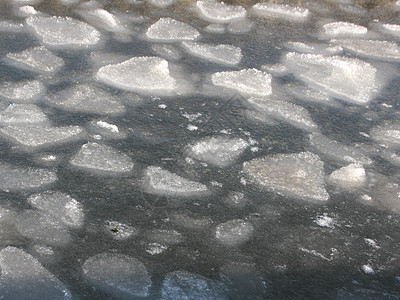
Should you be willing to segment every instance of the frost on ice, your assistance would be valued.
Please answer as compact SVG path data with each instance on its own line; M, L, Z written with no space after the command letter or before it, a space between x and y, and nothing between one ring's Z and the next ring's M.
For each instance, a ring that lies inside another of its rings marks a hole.
M45 299L64 300L71 299L71 295L63 283L58 280L55 276L42 266L38 260L23 250L15 247L9 246L0 251L0 267L1 271L0 284L0 298L9 299L22 299L41 300Z
M203 1L199 0L196 4L198 10L201 17L206 20L217 23L227 23L237 19L242 19L246 17L246 9L241 6L235 6L226 4L223 2L219 2L212 0L205 0Z
M60 17L56 16L50 17L40 17L34 16L26 19L26 24L42 42L46 46L58 49L86 49L94 46L100 42L100 33L93 27L85 23L69 17Z
M229 138L221 136L212 136L199 141L193 145L189 147L188 152L189 156L207 163L209 163L219 167L226 167L234 163L239 157L247 148L250 145L242 139L238 138Z
M244 243L249 240L252 236L254 231L253 225L250 223L240 219L235 219L218 225L215 232L215 236L218 241L223 244L227 246L237 246Z
M150 277L144 265L137 259L126 255L107 253L103 253L91 257L86 260L82 267L84 276L98 289L118 299L130 299L138 297L147 297L149 294L149 290L152 284Z
M200 37L200 33L196 29L189 25L171 18L160 18L157 22L150 26L146 33L146 35L149 39L154 40L168 42L180 41L189 40L195 40Z
M293 197L318 203L329 200L329 195L325 189L323 163L317 155L309 152L302 152L291 154L280 154L258 158L252 160L244 163L243 170L246 176L253 182L260 187L270 190L288 197Z
M308 9L299 7L295 7L284 4L271 3L267 2L262 2L264 3L259 3L254 5L252 9L253 13L259 16L269 18L274 18L286 20L296 22L302 22L306 21L310 14Z
M36 102L45 92L46 88L42 82L35 80L25 80L27 81L11 82L2 82L0 85L0 99L2 99L16 103L26 103L24 104Z
M177 197L194 196L202 196L209 195L210 192L206 186L200 183L181 177L178 175L162 169L159 167L151 166L146 169L143 181L143 185L144 191L148 193L157 195Z

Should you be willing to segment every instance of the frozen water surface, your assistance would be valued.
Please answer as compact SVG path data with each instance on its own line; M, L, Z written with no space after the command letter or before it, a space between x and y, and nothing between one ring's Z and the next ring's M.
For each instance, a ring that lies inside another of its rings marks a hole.
M241 49L237 47L230 45L211 45L199 43L191 42L183 42L182 44L184 48L194 55L207 60L218 63L229 65L235 65L239 63L242 58Z
M30 81L10 82L2 82L0 86L0 98L11 102L18 103L31 103L35 102L46 92L46 88L42 82L35 80Z
M37 124L44 123L49 121L47 117L38 106L31 104L10 104L6 109L0 112L0 124L4 126L11 125Z
M199 38L200 34L196 29L189 25L180 21L170 18L161 18L147 29L146 35L149 39L154 40L168 42L190 40L195 40Z

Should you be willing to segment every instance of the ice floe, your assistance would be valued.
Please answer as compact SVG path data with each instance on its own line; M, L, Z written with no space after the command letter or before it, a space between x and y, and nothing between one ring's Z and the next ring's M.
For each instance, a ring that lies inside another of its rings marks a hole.
M158 229L154 229L146 233L146 239L152 242L153 242L164 245L172 245L180 243L184 240L182 234L175 230Z
M111 32L123 34L127 34L131 32L126 25L113 14L104 9L100 8L95 8L91 9L82 9L77 12L90 24L95 27ZM95 33L90 33L93 34Z
M218 63L229 65L237 65L241 61L242 57L241 49L235 46L222 44L217 45L213 45L195 42L191 42L185 41L187 42L182 42L183 47L192 54L199 57L213 62Z
M363 186L366 182L366 174L365 170L363 166L359 164L354 163L338 169L333 172L329 175L329 182L338 186L346 190L354 190Z
M396 150L400 149L400 123L398 122L385 122L384 124L378 125L374 127L370 130L370 135L372 139L381 145L388 148Z
M211 226L212 222L210 218L198 216L192 216L192 215L185 212L183 213L175 213L169 216L171 222L177 226L182 227L189 230L206 230Z
M173 61L179 61L182 57L180 52L174 45L166 44L155 44L151 46L151 48L153 51L153 52L162 57L168 60Z
M399 24L383 23L379 23L375 24L375 26L379 31L385 34L391 35L391 36L396 38L400 38L400 26Z
M175 3L175 0L147 0L149 3L153 5L161 8L165 8Z
M20 33L25 31L25 28L23 24L15 22L8 20L0 20L0 32L7 32L16 33Z
M220 224L216 227L215 234L215 238L221 243L227 246L237 246L242 244L248 241L252 236L254 232L254 228L252 224L243 220L239 219L234 219L236 220L231 220L224 223Z
M28 80L24 81L13 82L9 81L0 83L0 98L11 102L18 103L34 103L46 92L46 88L42 82L35 80Z
M305 8L291 6L286 4L282 4L266 2L262 2L264 3L259 3L254 5L252 9L253 13L259 16L269 18L274 18L286 20L296 22L303 22L307 20L310 14L309 10Z
M107 122L102 120L93 120L88 123L89 131L95 135L99 135L103 138L110 139L123 139L127 137L127 136L126 132L120 130L118 126Z
M313 54L330 55L335 55L340 54L343 50L343 48L337 45L328 44L316 43L306 43L300 42L290 41L284 45L288 48L297 52Z
M291 154L278 154L254 159L244 163L243 170L246 176L253 182L260 187L265 189L270 190L288 197L293 197L313 202L320 203L329 200L329 195L325 189L323 163L318 156L310 152L302 152Z
M11 125L18 125L35 124L48 123L49 120L39 107L33 104L11 104L4 110L0 111L0 125L4 126Z
M237 19L241 19L246 17L246 10L244 7L237 5L229 5L225 3L212 0L199 0L196 4L197 9L201 18L216 23L227 23Z
M366 27L352 23L348 22L332 22L326 24L322 26L323 30L322 34L325 36L333 38L334 37L357 37L364 36L368 33L368 29Z
M189 25L171 18L161 18L155 23L149 27L146 33L147 38L154 40L168 42L180 41L189 40L195 40L200 37L200 33L196 29Z
M133 237L139 234L139 230L137 228L130 226L126 224L115 221L106 221L105 224L105 228L108 234L110 234L114 239L119 240L125 240L129 238Z

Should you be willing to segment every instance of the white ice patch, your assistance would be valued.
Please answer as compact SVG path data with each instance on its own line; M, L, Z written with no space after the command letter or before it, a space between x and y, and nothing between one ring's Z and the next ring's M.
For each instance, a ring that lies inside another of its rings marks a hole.
M154 40L168 42L180 41L189 40L195 40L200 37L200 33L196 29L189 25L171 18L160 18L157 22L150 26L146 33L146 35L149 39Z
M284 63L289 70L299 79L310 85L312 87L328 93L333 97L356 104L365 104L374 98L382 87L383 83L378 80L377 75L377 69L368 63L354 58L334 56L329 57L321 55L307 54L301 54L290 52L285 56Z
M71 294L61 281L59 281L55 276L42 266L38 260L23 250L15 247L10 246L1 250L0 255L0 269L2 270L0 280L0 297L7 299L30 299L35 300L44 299L65 300L72 299Z
M293 197L312 202L319 203L329 200L329 195L325 189L323 163L317 155L309 152L300 152L302 153L272 155L254 159L244 163L243 170L246 176L253 182L260 187L265 189L270 190L288 197Z
M317 216L315 220L314 221L318 226L323 227L331 228L333 229L336 222L335 222L334 218L330 217L325 213L322 215Z
M155 230L148 231L146 234L146 239L152 242L153 242L164 245L172 245L181 243L183 240L182 234L176 231L177 230L153 229Z
M102 120L93 120L88 123L88 130L92 133L98 135L99 135L103 138L110 139L125 139L127 136L126 132L120 130L117 125L112 124Z
M109 146L99 144L90 142L82 146L78 152L69 163L74 166L84 170L95 173L104 173L109 175L118 174L127 174L131 172L134 165L131 159L125 154L121 153L115 149Z
M252 224L243 220L239 219L234 219L236 220L231 220L227 222L220 224L216 227L215 234L216 239L221 243L227 246L237 246L242 244L248 241L252 236L254 232L254 228Z
M277 64L270 64L262 65L261 68L262 70L267 72L275 76L284 76L288 73L287 68L283 65L279 63L275 63Z
M374 275L375 273L375 272L372 267L371 265L363 265L361 268L362 271L366 274L370 275Z
M211 136L213 137L208 137L197 142L193 145L189 147L187 154L191 157L216 166L221 167L226 167L234 163L239 157L247 148L249 145L245 140L238 138L229 138L221 136Z
M389 122L373 127L370 132L371 139L378 143L393 150L399 150L400 148L400 123L398 122Z
M322 26L323 30L323 35L329 37L357 37L366 35L368 33L368 29L366 27L352 23L348 22L331 22L333 23L329 23Z
M181 177L178 175L162 169L159 167L151 166L146 168L143 181L143 185L144 191L148 193L157 195L179 197L202 196L209 195L210 193L207 187L200 183Z
M146 268L140 261L135 258L121 254L103 253L91 257L86 260L82 267L84 277L88 280L98 289L108 294L117 299L129 299L139 297L147 297L149 294L149 290L152 284L151 280Z
M100 33L93 27L85 23L69 17L61 17L57 16L49 17L38 17L34 16L27 19L26 24L42 42L46 46L57 49L83 49L92 48L100 42Z
M23 24L7 20L0 20L0 32L5 32L20 33L25 31L25 28Z
M175 3L175 0L147 0L149 3L153 5L158 7L163 8L167 7Z
M77 12L89 23L93 26L102 29L106 31L122 34L127 34L131 32L126 25L113 14L104 9L98 8L91 9L82 9Z
M15 12L17 16L24 18L37 15L41 15L43 14L38 11L32 6L28 5L24 5L24 6L19 7L15 9Z
M8 53L4 59L4 61L8 64L24 70L47 75L52 75L61 69L64 65L64 61L60 58L42 46L36 46L38 47L29 48L21 52L15 53Z
M167 44L155 44L151 46L152 51L158 55L168 60L173 61L177 61L181 59L181 54L179 50L173 45Z
M225 32L225 26L222 24L209 24L211 25L207 25L204 29L204 31L211 33L218 33L220 34Z
M309 10L305 8L297 7L290 6L285 4L281 4L266 2L262 2L264 3L259 3L254 5L252 9L253 13L259 16L269 18L274 18L286 20L296 22L303 22L307 20L310 14Z
M377 245L376 241L375 241L372 239L368 238L364 238L364 241L365 243L373 248L378 249L381 247Z
M35 102L46 92L46 88L42 82L35 80L25 80L27 81L11 82L2 82L0 85L0 99L2 99L16 103L31 103Z
M400 38L400 25L396 24L384 23L379 23L375 26L379 29L378 30L385 34L388 34L396 38Z
M254 25L252 22L246 19L240 19L232 22L227 25L227 32L231 33L232 34L242 34L250 32Z
M309 43L297 42L289 41L285 46L288 48L297 52L312 54L331 55L336 55L342 52L343 48L337 45L326 44L318 43Z
M241 61L242 57L241 49L235 46L222 44L218 45L214 45L206 44L195 42L183 42L182 44L185 49L195 56L208 60L212 62L224 64L229 65L236 65Z
M271 82L272 76L268 73L252 68L254 69L245 69L238 71L234 71L218 72L211 75L211 78L214 85L219 86L226 88L235 90L241 94L248 96L256 96L261 97L268 96L272 94L272 89Z
M200 17L207 21L218 23L228 23L234 20L238 19L242 19L246 17L246 10L244 7L240 6L229 5L223 2L219 2L212 0L199 0L196 4Z
M353 190L362 187L366 182L366 175L365 170L362 165L354 163L338 169L333 172L329 175L329 181L334 184L346 190Z
M10 104L6 109L0 112L0 125L4 126L11 125L22 125L35 124L46 123L50 121L47 117L38 106L31 104Z

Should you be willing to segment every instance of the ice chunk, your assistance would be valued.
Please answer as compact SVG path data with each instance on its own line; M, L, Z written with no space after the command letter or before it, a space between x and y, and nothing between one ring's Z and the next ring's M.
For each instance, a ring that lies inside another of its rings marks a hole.
M295 7L284 4L280 4L267 2L262 2L264 3L259 3L254 5L252 9L255 14L262 17L282 19L291 21L296 22L302 22L306 21L310 14L308 9L299 7Z
M2 82L0 85L0 98L9 101L17 103L31 103L35 102L46 92L46 88L41 81L33 80L26 80L28 81L12 82Z
M149 241L154 242L165 245L172 245L177 244L182 242L183 240L182 234L180 233L175 230L169 230L155 229L148 232L147 231L146 237Z
M96 27L110 32L126 34L130 33L130 32L126 25L119 19L115 15L111 13L106 10L99 8L94 8L92 9L83 9L78 12L87 22Z
M204 29L204 31L212 33L224 33L225 31L225 26L222 24L209 24L211 25L207 25Z
M169 66L167 61L158 57L135 57L118 64L108 65L100 68L96 75L96 78L101 81L112 86L130 91L135 91L153 94L174 92L177 87L176 81L170 74Z
M6 299L22 299L41 300L46 299L62 300L72 299L71 294L61 281L59 281L55 276L42 266L38 260L23 250L15 247L10 246L0 250L0 267L1 271L0 284L0 297Z
M386 122L386 123L373 127L370 132L370 135L373 140L386 147L397 150L400 149L400 123L398 122Z
M273 191L288 197L293 197L318 203L329 200L329 195L325 189L323 163L317 155L309 152L300 152L302 153L272 155L254 159L244 163L243 169L246 176L253 182L262 188Z
M55 182L57 180L57 176L55 172L49 171L44 169L30 168L24 168L10 165L4 163L0 163L0 190L6 191L9 190L14 191L25 190L29 190L34 189L48 185Z
M30 48L18 53L8 53L5 58L4 61L9 64L21 69L34 72L48 75L52 75L64 66L64 61L41 45L36 47Z
M241 19L246 17L246 9L243 7L238 5L234 6L235 5L229 5L223 2L218 2L214 0L199 0L196 4L198 10L201 18L216 23L228 23L232 21L237 19Z
M330 174L329 179L330 182L346 190L353 190L362 187L366 182L366 175L365 170L362 165L354 163L336 170Z
M19 7L15 9L16 13L17 16L25 18L28 17L37 15L41 15L43 14L38 11L32 6L28 5L24 5L24 6Z
M104 115L113 116L120 115L125 113L125 107L118 101L117 97L91 84L79 84L61 91L47 98L49 103L54 106L67 111L83 113Z
M286 86L289 92L290 93L295 97L299 99L304 101L323 104L328 105L335 105L334 100L331 96L325 92L324 92L317 90L311 88L302 84L290 84Z
M146 0L153 5L157 6L158 7L163 8L167 7L171 5L176 1L174 0Z
M71 161L71 164L76 167L92 172L96 173L97 172L106 173L110 175L115 174L119 174L128 173L132 171L134 165L131 159L125 154L121 153L113 148L109 146L103 145L96 143L89 142L81 147L79 151L73 158Z
M0 32L10 32L17 33L24 32L25 29L23 24L7 20L0 20Z
M375 184L371 190L371 195L372 196L362 201L368 205L371 205L381 210L392 212L400 215L400 187L398 183L385 180L384 181L380 180Z
M103 137L103 138L114 139L123 139L127 137L126 133L119 130L118 126L107 122L102 120L94 120L89 122L88 126L89 126L90 131Z
M323 34L329 37L353 37L353 36L357 37L362 36L367 34L368 30L366 27L352 23L348 22L334 22L323 25Z
M291 41L286 44L286 48L287 47L297 52L313 54L331 55L335 55L341 53L343 50L343 48L337 45L326 44L316 43L311 43L295 42Z
M362 56L370 58L391 61L400 61L400 47L395 42L375 40L364 40L342 39L335 39L330 41L339 45L349 51Z
M146 168L143 181L143 187L145 192L152 194L167 196L178 197L201 196L209 195L210 192L206 186L200 183L178 176L178 175L162 169L159 167L151 166Z
M272 94L272 89L271 82L272 76L268 73L252 68L254 69L245 69L238 71L233 71L219 72L212 74L211 78L214 85L235 90L244 95L257 96L261 97L268 96Z
M98 289L118 299L129 299L139 297L147 297L149 293L149 289L152 284L150 277L144 265L138 260L130 256L119 254L103 253L90 257L82 266L84 276Z
M85 23L69 17L61 17L57 16L49 17L42 17L34 16L26 19L26 24L36 35L42 42L45 45L52 48L61 49L82 49L91 48L100 42L100 33L93 27Z
M37 124L49 122L49 120L47 117L38 106L31 104L10 104L6 109L0 112L0 125L5 125L3 126L12 125Z
M71 237L66 226L62 223L43 212L32 210L27 210L16 217L16 227L19 233L24 236L33 240L36 242L43 243L47 245L58 246L63 246L67 244L71 241Z
M365 274L374 275L375 273L375 272L371 266L372 265L363 265L361 268L361 269Z
M216 228L215 235L216 239L221 243L227 246L237 246L246 242L251 238L254 232L254 229L252 224L243 220L239 219L235 219L218 225Z
M219 282L211 280L202 276L184 271L177 271L166 274L161 290L161 300L186 299L193 299L203 300L207 299L220 300L227 299L227 289L225 285Z
M57 0L60 1L63 5L68 6L78 3L80 0Z
M78 126L55 127L48 125L24 125L22 126L8 126L0 129L0 135L1 135L12 143L21 146L23 151L34 151L40 149L54 146L82 139L87 134Z
M275 63L277 64L270 64L262 65L261 68L262 70L267 72L275 76L283 76L287 75L288 72L286 67L283 65L279 63Z
M247 205L249 201L248 197L246 197L243 193L239 192L230 192L223 200L224 203L231 207L240 209Z
M383 33L388 34L394 37L399 38L400 38L400 25L396 24L384 23L379 23L375 26Z
M189 147L188 152L189 156L207 163L209 163L219 167L226 167L234 163L238 158L246 149L249 145L246 141L240 138L231 138L220 136L212 136L203 139L197 142L193 145Z
M175 61L177 61L181 59L181 55L177 48L172 45L166 44L155 44L151 47L154 52L155 53L162 57L163 57L168 60Z
M195 40L200 37L200 33L195 29L191 26L185 23L176 20L171 18L160 18L157 22L150 26L146 33L146 35L149 39L168 42L188 40Z
M194 55L207 60L218 63L229 65L236 65L241 61L242 57L241 49L235 46L222 44L218 45L213 45L194 42L183 42L182 44L184 48Z
M93 51L90 55L90 62L96 69L103 66L110 64L114 64L122 62L128 59L130 57L126 55L113 52Z
M116 240L125 240L138 234L139 234L139 230L138 229L122 223L115 221L106 221L105 223L105 227L108 233L112 235Z
M377 69L370 64L366 62L353 58L335 56L329 57L321 55L307 54L301 54L290 52L285 57L284 63L289 70L299 79L307 83L312 87L328 93L333 97L356 104L365 104L374 98L382 87L382 83L377 79Z
M52 217L58 221L68 226L73 227L79 227L83 225L84 215L83 208L81 204L70 196L64 193L58 192L53 192L50 191L42 193L33 195L28 198L28 202L34 207L42 211L48 215Z
M331 228L333 229L336 222L335 223L335 219L329 216L325 213L322 215L317 216L315 220L314 221L317 225L323 227Z
M255 109L259 112L275 119L280 120L298 128L312 132L317 130L318 126L314 122L306 109L300 106L281 100L273 99L272 97L269 99L262 99L252 97L248 99L248 103Z
M250 32L254 25L252 22L246 19L240 19L232 22L227 25L227 32L231 33L232 34L242 34Z

